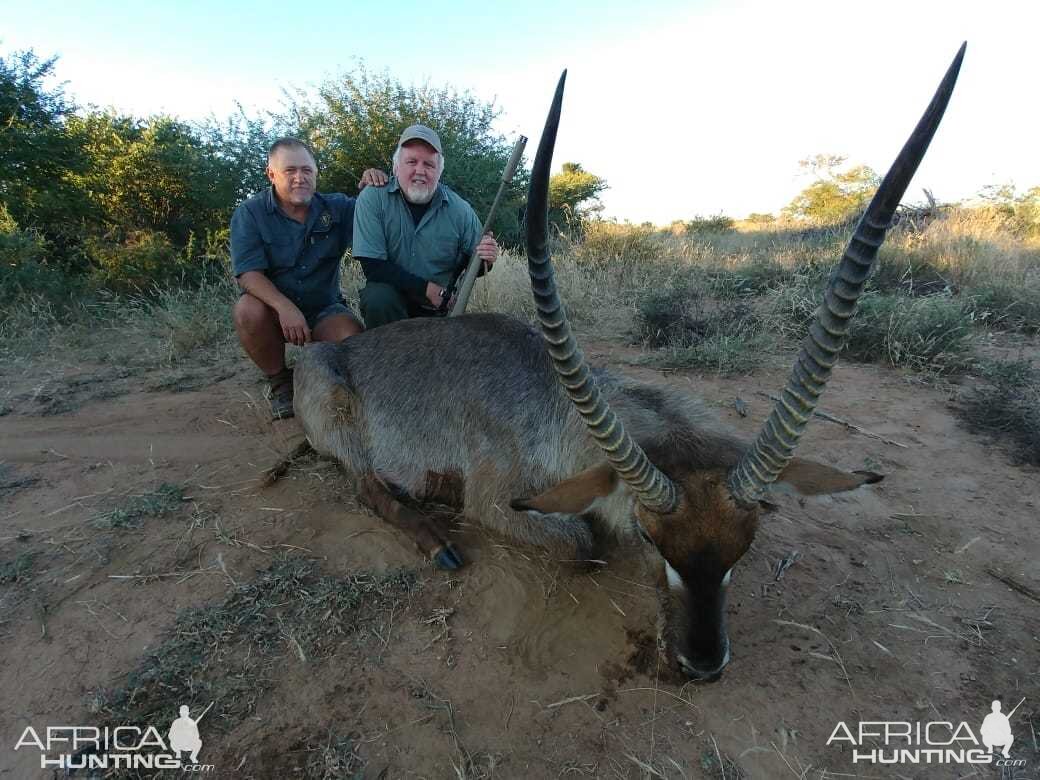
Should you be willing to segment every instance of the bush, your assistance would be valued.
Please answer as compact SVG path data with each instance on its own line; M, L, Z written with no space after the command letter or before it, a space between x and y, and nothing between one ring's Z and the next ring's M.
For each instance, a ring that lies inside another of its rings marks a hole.
M815 176L816 180L800 192L782 212L786 217L822 225L844 223L863 211L880 183L880 177L869 167L861 165L839 170L845 166L846 158L839 155L816 155L815 157L800 161L800 165Z
M636 323L638 337L649 346L661 350L649 358L649 362L665 368L707 368L722 374L740 373L752 370L761 360L761 353L772 343L761 331L759 318L750 306L743 302L720 303L706 297L700 292L698 275L686 273L673 278L669 284L645 292L637 302Z
M0 208L0 314L6 325L0 332L3 337L8 337L7 330L14 320L25 314L31 320L43 316L53 319L60 319L84 287L82 281L47 263L49 248L47 242L35 232L19 230L13 221Z
M929 261L920 261L913 257L895 256L885 254L879 259L870 283L871 287L885 293L901 293L908 296L919 297L937 294L948 294L956 292L956 286L937 268Z
M670 231L675 235L710 235L731 232L735 225L733 218L719 214L711 217L696 216L692 219L687 221L678 220L670 224Z
M668 285L645 292L637 302L636 320L637 332L640 338L651 347L674 346L685 346L716 333L756 326L759 320L750 306L742 302L718 304L702 295L696 288L696 279L689 274L675 279Z
M966 304L976 321L993 328L1016 331L1029 334L1040 334L1040 283L1029 286L1016 285L995 281L977 286L970 290L966 296Z
M858 311L851 321L846 344L841 354L845 358L867 362L884 362L892 365L940 373L947 373L962 370L967 366L972 334L973 319L970 310L957 298L939 295L922 298L883 294L867 291L860 300ZM770 296L767 328L787 338L804 338L817 313L822 297L822 291L797 285L779 289Z
M579 240L573 245L573 253L578 263L597 265L612 263L640 264L656 260L661 255L661 246L655 237L653 228L644 226L601 220L587 220L582 223Z
M851 359L869 362L886 362L892 365L943 373L963 370L967 364L972 332L972 318L960 301L946 296L912 299L904 297L866 294L860 301L859 310L850 327L848 340L844 352Z
M156 289L175 285L191 287L201 283L220 260L211 253L215 251L214 238L207 239L207 252L197 257L195 251L195 239L191 237L186 247L179 251L164 234L148 231L138 231L130 234L125 243L115 244L93 238L87 243L95 268L91 278L99 286L117 293L147 293Z
M1040 376L1029 361L1015 360L1011 361L986 361L980 365L980 372L987 382L984 386L973 388L960 399L960 404L954 408L956 413L967 425L970 430L1010 439L1016 461L1040 466Z

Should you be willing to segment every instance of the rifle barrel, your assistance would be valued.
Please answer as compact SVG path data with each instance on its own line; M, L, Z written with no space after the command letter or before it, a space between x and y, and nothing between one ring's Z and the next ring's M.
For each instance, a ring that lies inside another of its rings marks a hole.
M506 188L511 182L528 139L521 134L514 145L512 152L505 168L494 200L481 229L479 242L489 229ZM454 317L464 313L480 266L480 260L475 248L460 282L455 304L448 316Z

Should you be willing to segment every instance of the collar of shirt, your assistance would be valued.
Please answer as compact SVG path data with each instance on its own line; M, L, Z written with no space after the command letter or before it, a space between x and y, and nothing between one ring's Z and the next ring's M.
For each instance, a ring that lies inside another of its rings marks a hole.
M329 229L332 224L339 221L331 212L323 196L319 193L315 192L309 204L308 214L304 227L308 233L312 231L323 232ZM270 214L278 213L287 218L291 219L278 205L272 184L265 192L264 199L265 210ZM323 217L320 222L318 217Z

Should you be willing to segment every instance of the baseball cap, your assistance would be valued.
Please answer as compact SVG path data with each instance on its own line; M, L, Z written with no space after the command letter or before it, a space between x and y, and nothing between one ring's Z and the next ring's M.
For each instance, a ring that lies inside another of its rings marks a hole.
M398 143L398 147L402 146L407 142L413 140L421 140L433 147L439 154L443 155L443 151L438 134L430 128L425 126L416 124L406 128L402 134Z

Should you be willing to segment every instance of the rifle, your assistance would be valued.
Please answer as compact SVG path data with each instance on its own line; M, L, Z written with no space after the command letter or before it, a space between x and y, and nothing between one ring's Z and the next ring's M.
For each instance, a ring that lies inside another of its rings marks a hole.
M455 275L443 294L440 312L444 314L458 289L456 300L448 315L454 317L464 313L480 266L480 259L475 248L466 267ZM498 190L488 214L482 226L479 241L487 232L493 220L503 194L512 179L528 139L522 135L517 139L502 176Z

